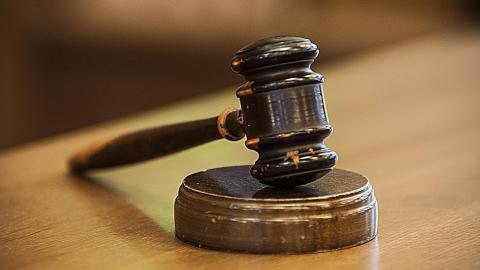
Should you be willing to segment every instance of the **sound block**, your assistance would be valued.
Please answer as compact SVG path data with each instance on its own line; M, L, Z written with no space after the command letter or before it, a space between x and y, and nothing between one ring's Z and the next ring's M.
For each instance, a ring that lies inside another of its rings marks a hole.
M185 242L200 247L230 251L257 253L296 253L328 251L356 246L373 239L377 233L377 204L372 187L367 178L357 173L339 169L334 169L315 181L306 185L287 189L279 189L264 185L250 175L250 166L239 166L213 169L193 174L185 178L175 202L175 221L176 237Z

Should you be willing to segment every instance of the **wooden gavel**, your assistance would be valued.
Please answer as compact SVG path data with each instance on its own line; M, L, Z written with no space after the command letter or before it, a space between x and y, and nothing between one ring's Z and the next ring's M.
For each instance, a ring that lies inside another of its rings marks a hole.
M310 66L319 53L317 46L307 39L298 37L281 36L264 39L250 44L237 51L231 63L232 69L245 77L246 82L235 92L241 103L241 110L227 108L217 117L149 129L123 135L93 145L73 155L68 162L71 173L83 173L88 170L112 167L134 163L166 155L221 138L235 141L247 136L246 147L258 152L259 158L251 168L251 175L264 184L285 187L301 185L315 180L330 171L336 163L337 155L323 144L323 140L333 131L329 124L322 90L323 76L311 70Z

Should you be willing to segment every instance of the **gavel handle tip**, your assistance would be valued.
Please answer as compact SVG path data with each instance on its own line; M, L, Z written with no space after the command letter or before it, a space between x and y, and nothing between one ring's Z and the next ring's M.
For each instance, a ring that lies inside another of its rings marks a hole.
M115 138L111 138L93 144L86 147L77 152L70 156L67 162L68 171L72 174L79 175L83 174L89 169L96 167L91 165L91 161L92 157L101 153L110 143L111 145Z
M67 164L68 171L70 174L77 175L81 175L85 173L87 169L85 166L85 164L78 158L79 157L75 155L73 156L72 156L68 159Z

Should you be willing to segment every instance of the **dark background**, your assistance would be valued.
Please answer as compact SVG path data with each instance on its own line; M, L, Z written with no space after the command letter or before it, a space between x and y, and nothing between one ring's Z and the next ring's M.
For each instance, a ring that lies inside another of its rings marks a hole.
M5 148L115 118L147 110L179 100L241 84L240 78L230 71L229 62L234 52L246 43L269 36L286 34L308 37L320 46L321 53L317 66L363 51L462 24L475 24L479 14L476 1L435 1L431 0L409 1L231 1L130 1L108 0L87 1L74 0L70 1L0 1L0 122L0 149Z

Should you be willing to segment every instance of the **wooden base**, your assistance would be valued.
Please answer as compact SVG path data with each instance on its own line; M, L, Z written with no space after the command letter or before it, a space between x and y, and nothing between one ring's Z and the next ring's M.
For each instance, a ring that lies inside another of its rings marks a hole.
M180 240L196 246L223 250L256 253L297 253L334 250L358 245L373 239L377 232L377 206L372 187L367 178L359 174L339 169L334 169L316 181L300 187L285 189L272 188L260 183L249 174L250 166L238 166L213 169L193 174L186 178L180 188L175 204L175 219L176 235Z

